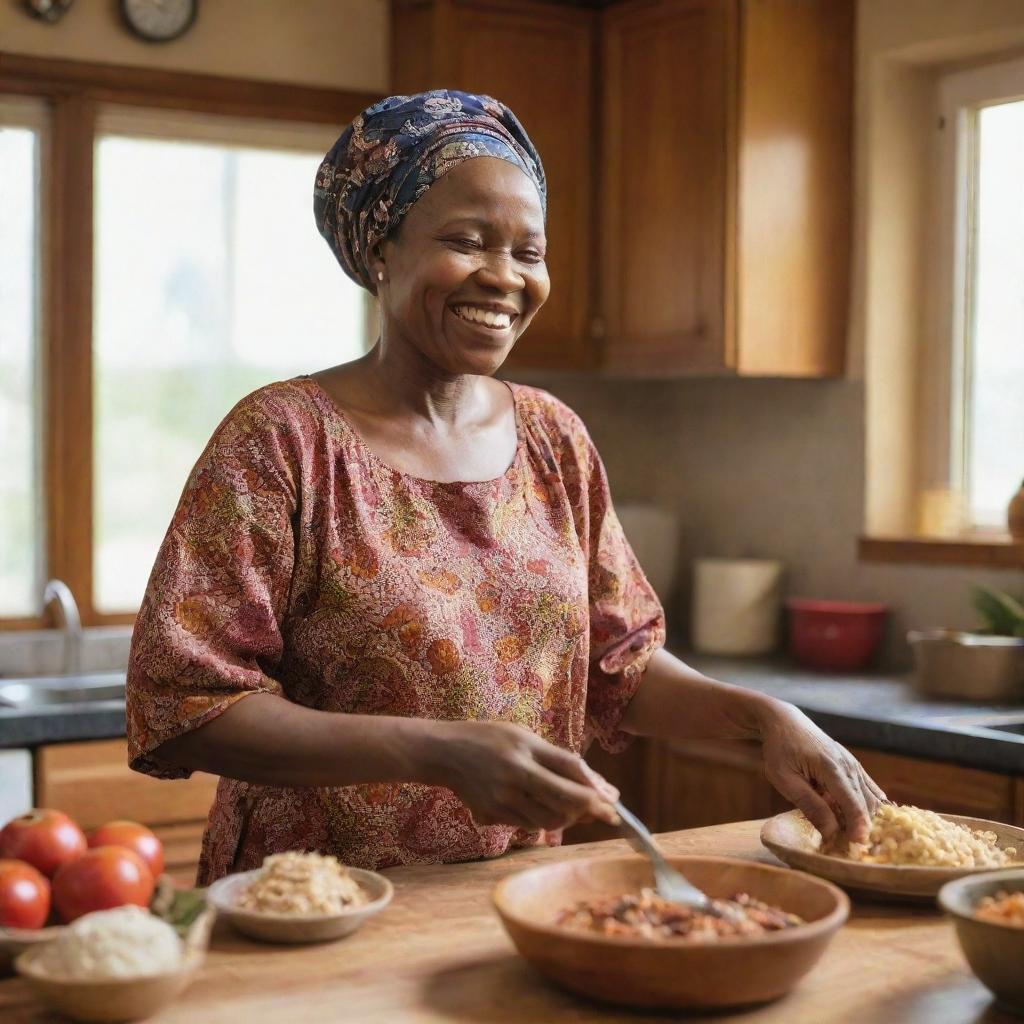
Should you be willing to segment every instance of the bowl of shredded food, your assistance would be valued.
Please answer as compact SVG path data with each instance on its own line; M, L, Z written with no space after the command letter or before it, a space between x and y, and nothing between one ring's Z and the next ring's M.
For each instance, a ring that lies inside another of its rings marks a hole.
M997 822L962 816L942 814L908 805L882 804L875 813L867 840L858 844L841 835L827 845L818 831L800 811L789 811L768 820L761 829L762 843L788 865L818 875L857 892L888 898L932 900L944 884L960 876L1005 868L1024 860L1024 829Z
M385 908L393 895L392 883L379 873L343 866L335 857L314 852L289 851L266 857L261 868L226 876L214 882L208 890L208 900L237 930L251 938L278 943L303 943L333 940L351 934L366 920Z
M700 912L662 899L656 893L649 863L639 857L569 860L528 869L504 879L495 889L493 903L519 953L544 975L570 990L596 999L638 1007L672 1009L706 1009L762 1003L783 996L811 969L849 913L849 900L836 886L801 873L732 858L685 856L668 858L671 864L710 896L720 913Z
M137 1020L150 1015L172 1001L188 986L203 963L215 914L199 893L191 891L168 892L163 903L150 910L131 905L86 914L58 930L55 937L26 949L15 959L15 968L41 1002L72 1019L82 1021Z
M938 895L938 903L954 923L959 943L971 969L981 982L1000 999L1019 1010L1024 1009L1024 972L1020 969L1024 961L1024 866L956 879L943 886Z

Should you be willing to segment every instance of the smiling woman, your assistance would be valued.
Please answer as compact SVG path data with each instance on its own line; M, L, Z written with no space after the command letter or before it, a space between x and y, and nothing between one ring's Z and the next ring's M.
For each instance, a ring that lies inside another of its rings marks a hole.
M376 346L361 359L258 389L229 412L191 475L161 550L136 625L126 690L132 766L168 778L203 769L223 776L204 842L200 881L259 866L267 853L315 849L359 868L497 856L514 847L559 842L561 828L587 818L615 819L608 801L618 795L580 759L592 738L613 752L625 746L631 733L762 738L772 779L828 834L842 817L851 834L861 833L880 794L853 759L787 705L707 679L663 652L665 616L616 519L602 462L579 417L546 392L492 378L549 295L544 232L546 185L540 159L514 114L490 97L442 91L383 100L359 115L326 156L315 179L316 223L346 273L380 298L381 330Z

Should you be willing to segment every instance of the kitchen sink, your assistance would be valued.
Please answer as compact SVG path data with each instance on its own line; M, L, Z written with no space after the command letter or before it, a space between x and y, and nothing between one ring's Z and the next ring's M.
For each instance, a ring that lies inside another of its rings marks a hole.
M1024 721L1018 721L1002 724L990 724L983 727L986 728L1017 735L1024 735Z
M88 704L107 701L125 701L125 673L103 673L98 674L7 679L0 678L0 709L30 710L49 707Z
M1011 711L1013 712L987 713L957 716L941 719L942 724L955 726L985 729L1024 737L1024 711Z

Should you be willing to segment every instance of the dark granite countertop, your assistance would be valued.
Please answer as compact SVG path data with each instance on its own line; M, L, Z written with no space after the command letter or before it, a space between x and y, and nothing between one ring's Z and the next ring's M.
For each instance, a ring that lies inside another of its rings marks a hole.
M30 709L0 708L0 748L21 747L67 741L123 737L126 731L125 704L124 700L109 700Z
M976 720L1014 720L1024 723L1024 705L976 704L944 700L929 700L916 694L907 676L877 675L825 675L779 661L713 657L676 651L684 661L710 677L763 692L795 704L828 733L841 743L1024 776L1024 736L983 726Z
M1024 736L984 727L976 719L1015 718L1024 724L1024 706L971 704L923 699L915 694L906 677L887 675L829 675L816 673L780 660L718 658L677 651L686 662L711 677L766 693L796 704L827 732L842 743L1024 776ZM0 747L33 746L45 743L117 737L125 734L125 702L111 700L24 710L0 708Z

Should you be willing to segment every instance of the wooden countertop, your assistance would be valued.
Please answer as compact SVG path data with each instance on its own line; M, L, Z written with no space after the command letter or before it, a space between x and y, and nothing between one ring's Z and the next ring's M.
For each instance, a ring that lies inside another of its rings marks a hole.
M559 1021L629 1024L679 1021L679 1015L631 1013L576 998L550 985L517 956L489 902L490 889L503 876L527 865L557 859L619 855L629 851L622 840L549 850L525 851L490 862L396 869L388 873L397 890L390 908L348 939L322 946L273 947L247 942L219 923L204 970L176 1004L149 1020L162 1024L272 1024L343 1021L355 1024L543 1024ZM786 999L752 1011L686 1019L761 1024L1006 1024L1020 1020L999 1009L963 962L951 925L936 911L926 907L856 903L851 916L816 967ZM728 855L774 862L758 841L759 822L745 822L666 834L662 839L667 852ZM13 1024L50 1020L19 978L0 981L0 1020Z

